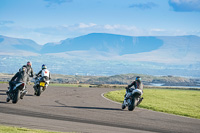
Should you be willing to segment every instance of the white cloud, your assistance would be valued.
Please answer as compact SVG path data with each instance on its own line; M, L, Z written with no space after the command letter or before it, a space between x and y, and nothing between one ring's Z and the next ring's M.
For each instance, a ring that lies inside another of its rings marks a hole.
M166 30L163 29L151 29L150 31L162 32Z
M79 28L87 28L96 26L96 24L92 23L89 24L81 23L79 24Z
M121 30L134 31L138 31L138 29L134 26L120 25L115 24L117 25L111 25L107 24L101 27L105 28L103 29L110 30Z
M104 25L104 28L108 30L113 30L120 29L121 25L111 25L108 24Z

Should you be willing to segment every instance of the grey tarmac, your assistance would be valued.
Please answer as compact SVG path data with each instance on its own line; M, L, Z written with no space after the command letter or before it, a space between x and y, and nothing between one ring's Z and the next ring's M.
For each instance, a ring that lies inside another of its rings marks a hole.
M133 111L121 110L121 105L110 101L102 97L102 93L115 90L108 88L89 88L77 87L79 88L71 87L60 87L50 86L42 93L40 97L34 96L32 85L27 85L28 93L23 100L19 100L17 104L6 103L6 91L9 84L0 84L0 125L16 126L21 127L25 127L33 129L43 129L53 131L72 132L95 133L134 133L151 133L155 132L166 133L195 133L199 132L200 128L200 120L191 118L162 113L157 112L145 109L137 108ZM149 102L144 99L143 103L144 102Z

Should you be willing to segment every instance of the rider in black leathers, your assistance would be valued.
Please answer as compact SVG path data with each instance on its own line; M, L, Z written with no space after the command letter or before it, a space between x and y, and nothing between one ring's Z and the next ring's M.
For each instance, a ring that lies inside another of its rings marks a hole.
M26 67L22 67L20 71L15 74L12 78L9 83L9 89L8 87L9 91L8 89L7 94L11 93L13 91L13 87L18 83L21 82L25 82L26 84L28 76Z

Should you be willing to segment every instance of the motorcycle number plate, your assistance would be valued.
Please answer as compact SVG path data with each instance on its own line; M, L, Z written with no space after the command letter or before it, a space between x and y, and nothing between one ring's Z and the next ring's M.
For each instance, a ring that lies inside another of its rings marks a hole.
M45 82L40 82L40 86L44 86L43 87L45 86Z

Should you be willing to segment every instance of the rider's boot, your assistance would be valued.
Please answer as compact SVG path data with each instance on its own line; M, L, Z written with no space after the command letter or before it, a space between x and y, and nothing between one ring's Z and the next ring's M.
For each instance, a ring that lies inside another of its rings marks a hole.
M43 88L43 92L46 88L46 87L45 85Z
M127 106L128 102L127 104L127 99L125 98L123 103L124 103L125 106Z
M122 109L125 109L128 103L127 104L127 100L125 96L123 103L122 104Z
M6 92L7 96L6 102L9 102L11 99L9 93L9 91Z
M12 94L12 89L9 87L8 86L8 91L6 93L8 96L11 92Z
M10 90L6 91L6 94L9 95L9 91Z
M6 100L6 102L9 102L11 100L9 96L8 96Z
M36 85L33 86L34 90L34 95L36 95Z
M137 106L142 102L143 98L142 96L140 99L139 97L139 100L137 104Z

